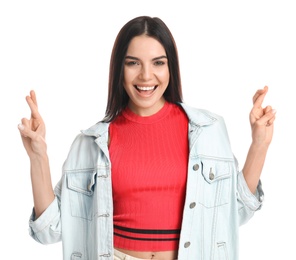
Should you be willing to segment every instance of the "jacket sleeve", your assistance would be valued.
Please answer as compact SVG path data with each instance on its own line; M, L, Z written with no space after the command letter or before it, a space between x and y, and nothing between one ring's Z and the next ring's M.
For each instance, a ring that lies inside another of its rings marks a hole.
M261 209L264 198L264 194L262 188L261 180L259 180L255 194L254 194L250 191L248 186L246 182L242 171L238 171L237 180L237 194L238 208L239 220L239 224L242 225L246 223L252 218L254 214L257 210ZM236 165L238 165L236 158Z
M61 237L62 231L61 226L60 203L60 189L61 181L55 186L55 198L45 211L35 220L35 213L33 209L29 222L29 233L32 238L38 242L42 244L50 244L55 243L61 241L62 235Z

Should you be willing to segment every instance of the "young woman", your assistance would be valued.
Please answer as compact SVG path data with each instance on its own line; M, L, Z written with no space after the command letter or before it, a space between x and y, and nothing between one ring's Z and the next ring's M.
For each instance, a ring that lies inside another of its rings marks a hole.
M104 119L81 133L75 138L63 167L63 175L53 190L45 139L45 125L38 111L36 95L33 90L26 99L31 111L31 119L23 118L19 128L23 143L31 162L31 174L34 202L34 208L30 221L31 236L37 241L44 244L62 241L64 259L157 259L161 260L238 259L238 227L247 222L261 206L263 198L260 177L269 145L272 139L275 116L275 111L269 106L263 108L262 104L268 88L258 89L253 98L253 106L250 113L250 122L252 133L252 142L243 169L239 169L229 143L227 131L222 117L209 111L190 107L183 103L177 49L170 31L161 19L142 16L131 20L124 25L116 38L111 57L110 68L108 102Z

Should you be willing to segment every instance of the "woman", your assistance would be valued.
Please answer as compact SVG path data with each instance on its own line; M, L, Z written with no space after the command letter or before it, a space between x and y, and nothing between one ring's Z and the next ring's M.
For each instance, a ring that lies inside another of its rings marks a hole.
M31 173L34 201L34 208L30 221L31 236L37 241L44 244L63 241L63 259L189 259L238 259L238 227L247 222L261 206L263 197L260 178L269 145L272 139L275 111L269 106L262 108L262 104L268 88L258 90L253 97L253 106L250 113L250 121L252 132L252 141L242 172L238 167L237 162L231 151L226 128L222 117L205 110L190 107L183 103L177 49L172 35L161 19L142 16L131 20L124 25L117 36L112 52L110 66L108 102L104 119L81 133L75 138L63 167L63 175L53 191L51 180L49 162L46 150L45 133L45 125L38 111L36 95L33 90L26 99L32 113L30 119L23 118L19 128L23 143L31 162Z

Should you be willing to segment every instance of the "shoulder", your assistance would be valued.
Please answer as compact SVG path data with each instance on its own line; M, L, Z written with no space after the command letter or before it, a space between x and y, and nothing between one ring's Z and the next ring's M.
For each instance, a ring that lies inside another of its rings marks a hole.
M210 125L216 123L220 123L224 124L224 120L222 116L218 114L206 109L198 108L191 106L188 105L184 103L179 103L179 105L183 108L189 119L192 123L203 126L206 125Z
M211 156L232 158L232 154L230 142L226 125L223 117L220 115L206 109L195 108L184 104L181 104L188 116L191 128L193 129L197 128L200 129L199 141L195 147L199 153L202 149L201 153L206 154ZM208 145L213 144L215 145Z
M96 138L93 136L89 136L82 133L79 133L75 138L72 143L66 159L63 165L64 172L65 171L70 171L80 169L89 169L94 168L96 167L96 163L98 156L98 146L96 143Z

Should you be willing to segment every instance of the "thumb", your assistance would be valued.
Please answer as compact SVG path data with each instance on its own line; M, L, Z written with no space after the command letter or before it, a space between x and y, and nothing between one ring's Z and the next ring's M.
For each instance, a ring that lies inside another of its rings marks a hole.
M23 122L19 124L18 123L18 128L22 137L30 137L28 138L33 139L35 134L37 134L29 128L23 120L22 120Z
M18 128L22 137L27 137L25 127L21 122L19 125L18 123Z

